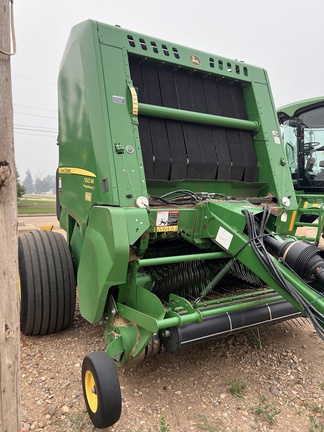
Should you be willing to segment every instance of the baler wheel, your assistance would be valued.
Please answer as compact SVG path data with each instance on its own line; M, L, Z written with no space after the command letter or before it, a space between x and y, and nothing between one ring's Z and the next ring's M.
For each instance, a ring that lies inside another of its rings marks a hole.
M121 405L122 407L120 386L118 376L114 364L108 355L104 352L93 352L84 358L82 369L82 382L84 398L89 416L92 422L96 428L105 428L113 425L119 420L121 413Z
M73 323L76 298L76 290L74 270L71 255L64 237L56 232L39 230L30 232L19 237L18 242L20 293L21 297L20 314L20 327L23 334L28 335L44 335L62 331Z

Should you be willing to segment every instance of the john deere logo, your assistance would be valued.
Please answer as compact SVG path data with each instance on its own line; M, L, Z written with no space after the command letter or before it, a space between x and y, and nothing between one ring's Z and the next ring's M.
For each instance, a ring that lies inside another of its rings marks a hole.
M199 57L195 55L191 54L189 57L190 61L193 65L200 66L201 66L201 61Z

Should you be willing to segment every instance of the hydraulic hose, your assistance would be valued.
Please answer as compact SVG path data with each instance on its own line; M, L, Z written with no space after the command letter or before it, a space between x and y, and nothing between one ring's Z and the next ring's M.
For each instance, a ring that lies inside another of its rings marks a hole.
M281 243L271 236L264 235L264 229L271 211L265 206L261 223L257 223L254 215L250 212L244 209L243 213L246 217L248 238L253 251L263 267L277 284L291 296L301 307L310 320L319 336L324 342L324 315L313 306L312 302L308 301L294 286L289 283L273 260L272 255L269 254L265 246L266 243L271 249L276 251L278 255L282 254L282 260L296 276L300 278L304 284L308 286L310 290L317 293L319 297L323 297L323 293L318 292L308 285L305 280L305 276L313 276L323 287L323 277L324 261L321 257L322 251L310 244L306 242L289 242ZM289 261L293 266L292 268L287 261L288 254L289 256ZM299 259L297 264L295 261L296 255ZM303 246L294 246L299 243ZM291 253L295 247L294 255ZM289 254L288 246L291 251Z

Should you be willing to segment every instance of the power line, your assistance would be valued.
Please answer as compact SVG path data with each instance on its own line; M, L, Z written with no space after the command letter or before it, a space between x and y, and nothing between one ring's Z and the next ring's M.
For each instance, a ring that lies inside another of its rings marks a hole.
M44 126L46 127L36 125L22 124L14 123L14 127L18 127L33 128L50 130L55 131L57 132L57 128L55 128Z
M55 85L55 86L58 84L54 83L45 81L32 78L22 76L18 75L14 75L14 74L11 76L18 78L32 81L37 82L44 84Z
M27 113L21 112L16 111L15 113L14 111L14 114L18 114L31 116L45 118L52 119L56 119L57 121L57 117L53 117L41 115Z
M53 112L57 113L57 110L46 109L44 108L33 107L24 105L20 105L14 104L14 108L15 107L27 108L36 110L45 111Z
M15 130L15 136L16 134L18 135L31 136L42 137L51 138L52 140L53 136L49 135L38 134L34 133L28 133L22 132Z
M40 128L34 127L28 127L18 126L14 126L15 131L16 130L20 130L41 132L52 133L57 134L58 132L57 130L53 129L52 130L44 128L38 127Z

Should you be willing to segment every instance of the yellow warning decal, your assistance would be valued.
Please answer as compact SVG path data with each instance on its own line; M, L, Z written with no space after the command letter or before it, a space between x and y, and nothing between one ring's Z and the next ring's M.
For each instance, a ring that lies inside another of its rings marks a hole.
M156 232L174 232L178 231L178 226L158 226L160 227L156 227Z
M92 193L88 192L85 192L85 201L91 202L92 200Z
M307 201L306 200L303 206L303 208L318 208L320 207L320 203L310 203Z
M138 99L137 94L135 88L130 86L129 88L131 93L132 101L132 114L137 115L138 113Z
M84 169L72 167L60 167L59 170L59 174L68 174L79 175L96 178L96 174Z
M176 232L178 229L179 211L177 210L175 211L158 211L156 217L156 232Z
M295 221L297 215L297 211L295 209L292 214L292 216L291 221L289 226L288 231L292 231L294 227Z

